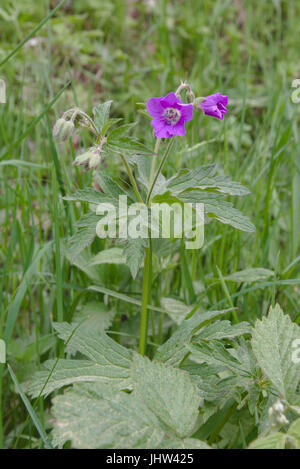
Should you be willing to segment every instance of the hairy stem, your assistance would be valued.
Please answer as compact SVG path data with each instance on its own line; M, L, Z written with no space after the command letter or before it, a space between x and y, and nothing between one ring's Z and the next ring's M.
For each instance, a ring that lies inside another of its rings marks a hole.
M144 203L139 191L133 174L129 164L125 156L121 154L122 161L123 161L126 168L127 173L130 180L135 193L137 198L140 203Z
M148 325L149 320L147 306L149 298L149 287L151 283L152 259L151 242L150 238L151 234L149 234L149 243L150 247L147 247L145 251L144 272L143 282L142 303L141 316L140 331L140 335L139 350L140 354L144 356L146 352ZM166 149L159 166L154 178L153 177L154 172L155 168L156 159L160 142L160 139L157 139L154 152L154 156L151 169L149 189L146 204L149 205L151 198L152 192L158 177L169 154L173 144L174 139L171 138Z
M161 140L161 138L157 138L154 151L154 155L152 161L151 169L150 172L149 183L149 187L151 187L153 181L154 173L156 165L157 155L158 157L158 152Z
M151 200L151 196L155 185L159 175L161 172L167 158L170 152L173 145L174 139L174 137L172 137L169 142L164 154L161 160L160 164L153 180L149 189L149 190L146 203L147 203L147 206Z
M146 352L147 337L148 327L148 312L147 308L149 293L149 286L151 262L151 248L147 247L145 251L144 272L143 282L142 303L141 315L140 330L139 352L143 357Z

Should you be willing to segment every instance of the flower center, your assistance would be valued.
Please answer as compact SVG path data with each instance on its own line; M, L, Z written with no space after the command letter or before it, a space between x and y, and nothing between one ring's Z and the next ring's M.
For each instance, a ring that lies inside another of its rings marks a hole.
M170 107L164 111L164 115L163 113L165 119L168 124L173 125L177 124L181 116L180 110Z

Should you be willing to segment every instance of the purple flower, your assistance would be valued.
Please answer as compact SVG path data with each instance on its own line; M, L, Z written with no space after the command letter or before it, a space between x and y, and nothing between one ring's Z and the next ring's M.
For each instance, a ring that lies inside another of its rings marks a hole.
M193 104L183 104L179 97L178 98L174 92L171 92L164 97L152 97L147 103L147 109L150 115L155 118L152 121L152 126L154 127L156 138L170 138L175 135L184 136L186 132L185 129L185 121L189 121L192 120L193 114Z
M212 116L217 118L221 120L223 120L223 115L228 112L226 108L226 107L228 103L228 98L225 94L224 96L219 93L218 93L207 96L200 104L200 108L203 110L204 114Z

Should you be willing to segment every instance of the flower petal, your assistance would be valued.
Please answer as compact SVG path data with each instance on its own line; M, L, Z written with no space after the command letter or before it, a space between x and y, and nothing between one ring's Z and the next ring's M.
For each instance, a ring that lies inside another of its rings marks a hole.
M158 117L162 115L164 109L161 104L161 98L157 97L154 97L150 98L146 105L147 109L149 113L152 117Z
M186 134L186 130L185 127L184 122L180 123L179 121L179 123L173 126L172 127L172 131L173 135L182 136L184 136Z
M227 113L228 111L225 106L221 103L218 103L218 109L223 113Z
M170 136L168 131L168 127L169 127L166 123L164 119L160 118L154 118L151 123L154 128L156 137L159 138L169 138Z
M219 110L217 106L209 106L205 108L202 108L205 114L210 116L215 117L221 120L223 119L223 115L221 111Z
M179 108L179 109L181 112L182 118L183 116L184 121L191 121L193 117L193 104L182 104Z
M170 93L165 96L166 97L161 98L161 105L165 108L174 106L178 104L183 104L179 97L178 98L174 92L170 92Z
M220 96L219 103L220 103L225 106L229 105L228 104L228 96L224 95L219 94L221 95Z

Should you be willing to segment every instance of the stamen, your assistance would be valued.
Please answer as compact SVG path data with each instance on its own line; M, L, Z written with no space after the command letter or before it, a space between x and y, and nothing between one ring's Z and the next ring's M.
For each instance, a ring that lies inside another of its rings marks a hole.
M173 125L177 124L181 116L181 114L179 110L171 107L169 108L167 108L164 112L164 117L168 124Z

